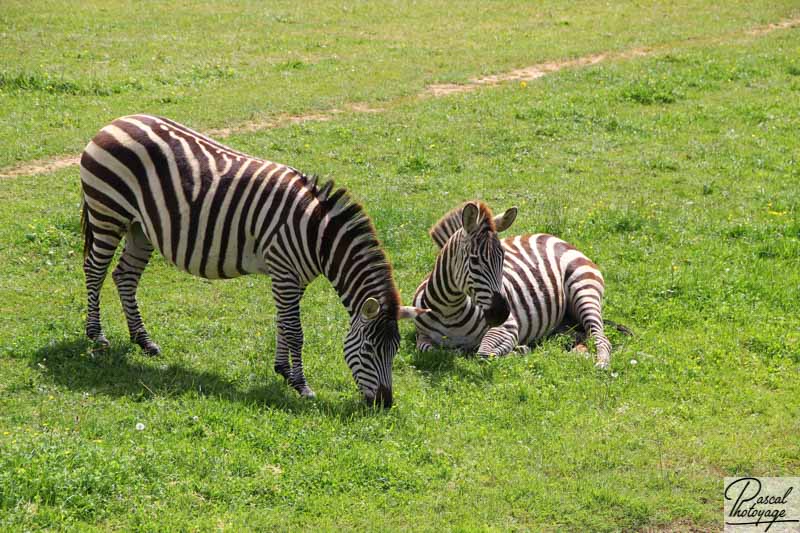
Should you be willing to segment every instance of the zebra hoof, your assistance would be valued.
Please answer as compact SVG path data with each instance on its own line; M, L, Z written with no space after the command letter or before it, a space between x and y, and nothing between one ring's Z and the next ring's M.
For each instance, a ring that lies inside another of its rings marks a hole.
M106 337L102 333L92 340L95 349L100 350L104 350L110 347L110 343Z
M153 342L148 342L140 345L145 355L152 356L157 356L161 354L161 351L159 346Z
M312 399L316 398L316 395L314 391L307 386L304 386L299 392L300 396L304 398Z

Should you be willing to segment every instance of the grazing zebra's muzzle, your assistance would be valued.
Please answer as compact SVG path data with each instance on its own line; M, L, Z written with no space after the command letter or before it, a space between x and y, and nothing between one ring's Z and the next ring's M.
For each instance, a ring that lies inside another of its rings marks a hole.
M503 294L499 292L492 293L491 304L489 307L484 309L484 316L490 327L495 327L501 325L508 319L510 312L510 308L507 300Z
M385 385L379 385L378 389L375 396L365 395L365 402L371 406L380 406L386 409L390 408L393 402L392 393L392 389L384 386Z

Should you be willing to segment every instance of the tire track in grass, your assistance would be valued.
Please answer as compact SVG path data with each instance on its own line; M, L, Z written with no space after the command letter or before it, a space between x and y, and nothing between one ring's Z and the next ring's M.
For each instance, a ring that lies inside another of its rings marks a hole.
M618 52L603 52L561 61L550 61L502 73L472 79L464 83L432 84L416 95L417 99L435 98L471 92L484 88L514 81L532 81L552 73L571 68L581 68L612 60L623 60L652 55L685 44L720 41L725 38L743 34L750 37L762 37L775 31L800 27L800 16L741 31L733 32L719 36L703 36L651 47L641 47ZM250 133L304 123L329 121L344 113L381 113L396 103L408 100L404 96L390 102L384 107L373 107L366 103L349 103L342 109L335 108L329 110L293 115L281 115L265 120L250 121L234 126L205 130L205 134L211 137L223 139L236 134ZM19 165L0 169L0 179L48 173L79 164L79 153L65 156L44 158Z

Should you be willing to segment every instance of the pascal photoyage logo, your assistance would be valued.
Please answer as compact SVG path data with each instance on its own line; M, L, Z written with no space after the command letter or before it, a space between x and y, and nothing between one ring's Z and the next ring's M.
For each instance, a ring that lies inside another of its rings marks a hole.
M800 533L800 477L725 477L724 482L724 531L740 533L761 532L780 533L789 532Z

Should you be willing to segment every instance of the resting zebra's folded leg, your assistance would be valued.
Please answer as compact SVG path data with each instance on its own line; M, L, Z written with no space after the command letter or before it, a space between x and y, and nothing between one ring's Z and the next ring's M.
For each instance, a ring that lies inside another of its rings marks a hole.
M478 351L478 355L482 357L499 356L506 355L517 349L519 339L518 335L519 331L518 325L512 317L502 325L489 329L482 339Z
M416 346L417 350L424 352L429 351L433 348L433 341L429 338L425 336L417 334L416 339Z
M275 363L274 370L281 375L304 397L314 397L316 393L308 386L304 374L302 361L303 333L300 318L300 301L306 288L293 276L280 277L274 275L272 289L277 309L277 337ZM291 368L289 363L291 357Z
M160 355L160 347L152 341L142 321L136 297L137 288L142 274L148 263L153 251L153 246L144 234L139 224L135 223L131 225L126 235L124 248L118 264L112 273L112 277L118 292L129 330L131 342L138 344L147 355Z

